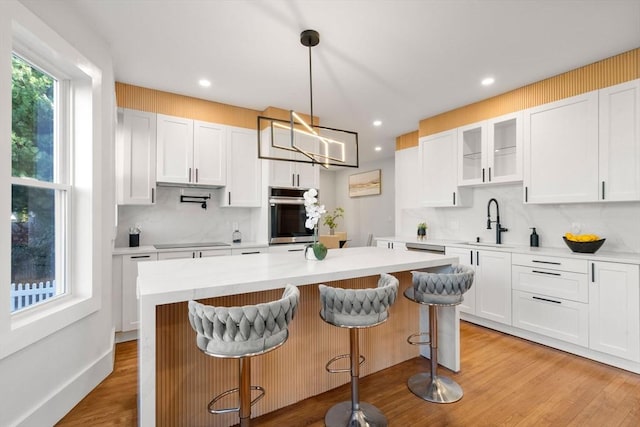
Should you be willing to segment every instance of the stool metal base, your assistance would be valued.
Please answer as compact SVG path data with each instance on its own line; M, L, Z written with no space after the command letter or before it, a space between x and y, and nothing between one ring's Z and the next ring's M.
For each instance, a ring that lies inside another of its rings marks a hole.
M462 388L454 381L450 378L436 375L433 381L430 373L419 373L409 378L408 383L408 388L417 396L427 401L435 403L452 403L461 399L463 395Z
M359 402L359 410L352 410L352 401L345 401L335 405L329 409L325 417L325 427L387 427L387 420L383 413L376 407L366 402Z

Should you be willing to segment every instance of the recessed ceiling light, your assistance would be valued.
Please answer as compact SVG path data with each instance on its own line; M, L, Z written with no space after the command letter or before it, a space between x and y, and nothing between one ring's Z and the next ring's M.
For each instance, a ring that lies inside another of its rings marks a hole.
M486 77L488 78L484 78L481 82L482 85L487 86L492 85L495 81L496 80L492 77Z
M378 152L382 150L383 149L379 146L377 146L373 149Z
M200 86L205 87L209 87L211 86L211 82L208 80L204 79L200 79L198 83L199 83Z
M377 127L381 126L382 122L381 120L375 120L373 123L373 125Z

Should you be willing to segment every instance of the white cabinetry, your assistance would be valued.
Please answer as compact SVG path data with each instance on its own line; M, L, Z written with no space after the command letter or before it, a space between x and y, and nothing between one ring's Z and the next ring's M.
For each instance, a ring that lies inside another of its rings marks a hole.
M157 253L142 253L133 255L123 255L122 264L122 331L125 332L138 329L138 310L137 287L138 263L148 261L153 261L157 260Z
M492 251L486 250L473 250L471 257L472 264L475 270L474 286L476 287L476 306L475 315L487 319L504 324L511 325L511 254L507 252Z
M378 247L403 251L406 250L406 246L405 242L389 240L384 240L376 239L376 246Z
M261 169L262 164L258 158L257 143L257 130L233 127L228 127L227 146L227 166L226 187L222 201L222 206L249 207L261 207L260 191L262 174Z
M513 326L557 339L586 347L589 339L588 327L589 305L589 292L587 280L587 261L564 258L514 254L512 271L513 301Z
M636 80L605 88L599 91L599 187L599 200L612 201L635 201L640 200L640 80Z
M463 296L463 301L459 306L459 310L465 313L472 314L476 314L476 302L477 278L474 277L474 282L472 285ZM459 260L458 264L464 265L473 268L472 264L473 250L459 248L445 247L445 254L449 256L457 256Z
M421 201L423 206L434 207L464 206L470 195L467 189L459 189L457 175L457 131L456 129L420 138L419 143L419 152L421 176L420 184L422 188Z
M511 182L522 180L522 113L518 112L458 128L458 185L478 185Z
M226 172L226 126L177 117L157 114L157 181L161 183L201 185L206 186L225 186Z
M298 252L304 252L305 248L306 248L307 244L281 244L279 245L275 245L269 246L268 251L270 253L277 253Z
M156 114L152 113L120 108L117 113L116 162L116 181L117 203L124 205L146 205L155 203L156 177Z
M305 163L298 163L294 162L270 160L269 183L271 187L286 187L309 188L319 188L319 166Z
M217 256L223 256L232 255L231 249L206 249L202 250L198 249L187 249L185 250L177 251L161 252L157 255L159 260L177 259L194 258L199 258Z
M544 203L585 202L598 200L598 90L580 95L530 109L525 112L524 128L525 132L524 141L524 199L526 203Z
M269 252L269 248L265 247L254 247L256 248L232 249L231 251L231 255L249 255Z
M589 307L589 345L591 349L638 362L640 358L640 275L638 265L599 262L590 262Z

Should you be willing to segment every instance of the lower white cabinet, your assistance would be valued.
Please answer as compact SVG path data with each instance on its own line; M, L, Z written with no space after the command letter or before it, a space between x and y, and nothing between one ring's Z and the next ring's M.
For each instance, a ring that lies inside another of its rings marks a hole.
M142 253L133 255L123 255L122 270L122 331L125 332L138 329L138 324L139 320L138 311L137 286L136 284L138 272L138 263L148 261L153 261L158 260L157 253Z
M161 260L176 259L195 258L199 258L217 256L223 256L232 255L232 250L230 249L199 250L192 250L180 251L162 252L158 254L158 259Z
M399 250L406 250L406 246L405 242L396 241L388 240L376 240L376 246L379 247L390 249Z
M476 279L474 276L474 282L471 287L463 296L463 302L458 306L460 311L465 313L472 314L476 314L476 292L477 286ZM449 256L458 256L459 260L459 264L465 265L472 268L471 263L473 250L458 248L446 247L445 254Z
M588 304L537 294L521 291L513 290L513 326L561 340L586 347L589 339L588 328Z
M640 297L639 293L640 281L639 265L635 265L596 261L589 263L590 267L589 300L589 345L591 349L638 362L640 358Z
M471 288L465 293L463 302L460 306L460 311L507 325L511 325L511 253L507 252L472 249L463 249L446 247L445 251L446 255L458 255L459 263L470 267L475 271L474 280Z

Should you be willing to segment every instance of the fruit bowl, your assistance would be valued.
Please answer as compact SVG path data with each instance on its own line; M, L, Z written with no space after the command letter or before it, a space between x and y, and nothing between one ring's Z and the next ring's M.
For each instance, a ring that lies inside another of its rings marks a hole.
M581 242L569 240L563 236L563 239L566 244L573 252L582 253L594 253L602 246L606 239L601 239L593 241L585 242Z

